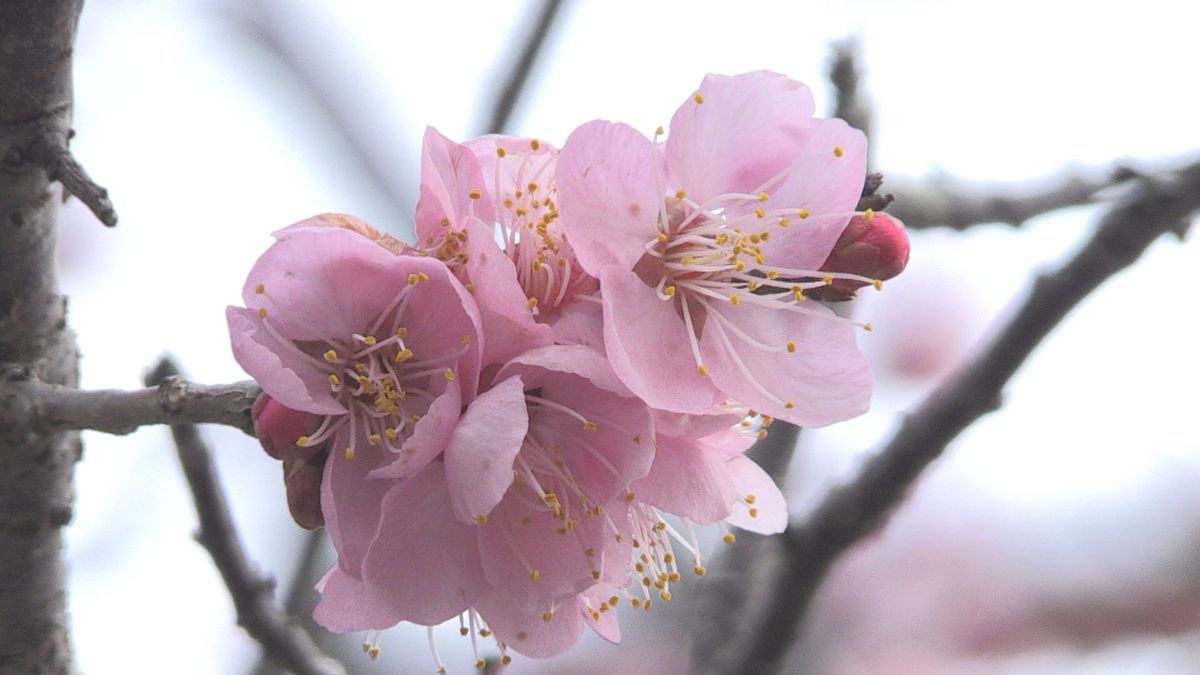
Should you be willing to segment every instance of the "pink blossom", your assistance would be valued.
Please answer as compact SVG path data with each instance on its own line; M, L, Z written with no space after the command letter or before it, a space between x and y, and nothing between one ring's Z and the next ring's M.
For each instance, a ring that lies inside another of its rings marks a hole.
M398 255L357 229L344 227L345 217L318 216L275 233L276 241L254 264L242 292L246 307L228 307L227 314L235 358L273 400L292 410L321 417L316 428L291 440L299 449L328 445L331 449L320 483L324 518L344 572L358 579L361 562L380 519L380 507L387 485L364 480L370 471L394 463L397 473L415 474L445 447L438 442L476 392L483 339L473 299L442 263L430 258Z
M691 413L731 398L771 416L804 425L822 425L857 415L867 409L872 381L867 362L856 346L854 324L815 302L805 302L805 291L844 277L872 282L857 275L818 271L854 213L865 175L865 138L840 120L814 119L812 97L804 85L772 72L757 72L733 77L710 75L675 114L664 147L627 126L599 120L584 125L569 136L556 166L561 223L583 268L601 280L605 349L617 375L636 394L656 408Z

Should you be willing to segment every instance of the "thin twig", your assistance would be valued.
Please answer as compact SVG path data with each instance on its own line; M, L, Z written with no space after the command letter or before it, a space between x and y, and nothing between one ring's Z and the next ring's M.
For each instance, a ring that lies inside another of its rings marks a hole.
M326 631L319 627L311 617L317 603L312 589L328 565L323 563L322 557L325 551L327 538L323 531L317 529L304 532L302 545L296 562L294 575L288 589L284 605L285 612L307 630L319 646L324 642L325 648L337 652L327 642L329 638L337 635ZM253 671L254 675L278 675L281 671L280 667L264 655Z
M80 200L104 224L109 227L116 226L118 219L106 189L97 185L71 153L68 147L69 138L60 133L46 132L37 139L31 148L32 159L44 168L52 180L58 180L67 192Z
M1002 388L1035 348L1076 304L1111 276L1133 263L1154 240L1167 231L1183 237L1200 205L1200 162L1167 179L1143 179L1103 217L1092 239L1059 271L1039 277L1021 308L980 355L943 382L913 413L909 414L892 440L872 459L852 482L832 491L803 526L791 528L783 535L788 555L787 569L777 582L761 622L748 633L754 638L732 659L709 665L716 673L778 673L799 623L830 566L852 545L881 527L925 468L942 453L950 441L980 417L1000 407Z
M968 185L942 179L920 182L909 179L888 179L887 188L899 197L887 210L899 218L911 229L946 227L961 231L980 224L1000 223L1018 227L1037 216L1063 209L1093 203L1101 190L1124 183L1138 175L1123 166L1106 172L1068 173L1057 178L1030 184L1006 184Z
M860 130L869 137L871 133L872 119L871 108L859 86L861 74L858 64L859 43L855 38L848 38L833 45L833 58L829 72L829 79L835 90L836 96L835 100L834 117L843 119L852 127Z
M344 669L318 649L308 634L294 624L273 597L273 581L259 573L249 561L238 538L209 450L194 424L178 424L171 427L178 455L195 504L200 524L196 539L209 552L229 591L235 606L239 625L261 644L266 654L298 675L344 675ZM163 359L145 379L148 386L159 385L178 375L178 368L168 359Z
M24 367L13 364L0 364L0 422L28 424L47 433L61 431L90 429L113 434L127 434L142 426L152 424L187 424L214 423L235 427L253 436L250 409L261 390L252 380L223 385L203 385L191 383L180 377L169 377L156 387L133 391L109 390L83 390L47 384L36 378Z
M520 54L502 87L493 107L490 117L485 129L487 133L501 133L506 132L509 120L523 91L545 41L553 26L562 4L562 0L544 0L538 19L526 37L524 45Z

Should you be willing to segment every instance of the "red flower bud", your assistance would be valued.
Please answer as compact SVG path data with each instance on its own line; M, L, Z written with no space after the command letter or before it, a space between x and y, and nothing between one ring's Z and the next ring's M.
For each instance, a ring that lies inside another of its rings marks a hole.
M284 460L283 465L287 502L290 513L297 524L306 529L315 529L324 525L324 518L321 508L321 485L325 461L328 457L328 451L308 458L290 457Z
M267 454L276 459L284 459L290 456L310 456L320 450L321 446L311 447L301 447L296 444L300 437L310 433L319 425L320 420L318 416L289 408L265 394L261 394L252 407L252 418L257 437Z
M909 242L902 222L889 214L868 212L853 217L820 270L824 272L854 274L880 281L893 278L904 270L909 258ZM806 295L822 301L844 301L852 299L857 290L872 282L847 279L834 279L831 284L805 291Z

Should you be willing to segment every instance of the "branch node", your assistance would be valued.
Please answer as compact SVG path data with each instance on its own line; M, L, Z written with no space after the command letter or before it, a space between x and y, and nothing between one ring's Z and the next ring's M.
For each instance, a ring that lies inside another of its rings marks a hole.
M102 223L109 227L116 226L118 219L115 210L106 190L95 182L71 153L68 147L68 140L73 133L66 135L48 130L35 140L31 149L31 156L34 162L45 169L51 179L59 181L63 186L65 191L79 199Z

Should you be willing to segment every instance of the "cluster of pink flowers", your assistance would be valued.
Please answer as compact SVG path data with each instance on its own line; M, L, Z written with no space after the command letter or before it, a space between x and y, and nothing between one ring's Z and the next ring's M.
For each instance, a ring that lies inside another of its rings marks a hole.
M339 559L321 582L317 622L335 631L375 632L405 621L431 626L459 616L463 635L493 637L507 662L509 649L538 658L572 646L586 625L613 642L619 639L616 607L668 601L682 574L704 575L706 562L693 526L718 523L731 542L730 525L761 533L779 533L788 521L784 498L769 476L743 454L774 418L805 426L841 421L866 411L873 381L856 343L856 324L823 305L900 272L908 256L902 226L884 213L856 212L865 174L865 138L838 119L816 119L807 87L775 73L757 72L732 77L711 75L652 139L623 124L595 120L578 128L559 150L540 140L497 135L457 144L430 128L425 137L415 245L397 241L348 215L321 215L283 229L249 273L241 306L227 309L234 355L265 391L254 412L263 448L283 461L289 506L301 526L326 526Z

